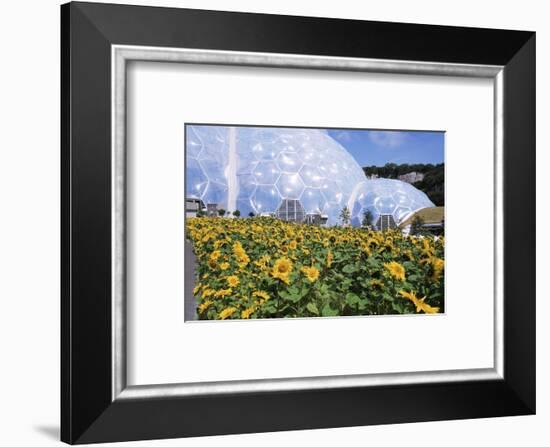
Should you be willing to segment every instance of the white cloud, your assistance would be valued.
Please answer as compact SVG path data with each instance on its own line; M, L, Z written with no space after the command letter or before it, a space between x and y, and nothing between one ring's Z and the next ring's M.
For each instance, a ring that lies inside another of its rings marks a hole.
M348 142L352 140L352 136L350 132L346 131L338 131L334 136L337 140L345 142Z
M369 131L369 139L375 144L380 147L389 148L395 148L400 147L404 143L406 139L406 135L404 132L394 131Z

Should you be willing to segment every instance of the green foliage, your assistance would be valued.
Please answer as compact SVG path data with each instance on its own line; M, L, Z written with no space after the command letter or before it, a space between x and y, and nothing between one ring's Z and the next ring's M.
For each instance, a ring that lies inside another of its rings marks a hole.
M416 215L415 216L411 224L411 228L410 233L412 235L421 235L425 233L423 229L424 221L420 216Z
M348 207L346 205L341 211L339 217L341 221L344 226L349 225L351 217L351 213Z
M236 218L240 217L241 213L240 210L236 210L232 212L233 216L238 217Z
M225 209L221 208L217 210L219 216L222 217L225 215L226 211Z
M367 209L367 210L364 211L363 216L362 225L364 228L371 229L373 224L373 216L371 211Z
M414 184L414 186L426 193L432 202L437 206L444 206L444 165L441 164L434 167L433 169L426 172L423 180Z
M346 227L321 228L284 222L273 218L260 217L248 219L187 219L187 236L193 243L196 259L196 286L195 295L199 309L196 317L202 319L277 318L331 316L398 314L410 314L438 308L438 312L444 312L444 238L405 236L399 231L391 230L382 232ZM287 264L284 270L277 270L282 261Z

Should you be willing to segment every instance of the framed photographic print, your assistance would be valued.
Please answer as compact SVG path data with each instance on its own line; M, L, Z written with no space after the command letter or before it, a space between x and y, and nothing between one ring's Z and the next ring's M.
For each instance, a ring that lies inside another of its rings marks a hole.
M86 3L62 5L62 220L62 440L71 444L529 414L535 413L535 36L530 32Z

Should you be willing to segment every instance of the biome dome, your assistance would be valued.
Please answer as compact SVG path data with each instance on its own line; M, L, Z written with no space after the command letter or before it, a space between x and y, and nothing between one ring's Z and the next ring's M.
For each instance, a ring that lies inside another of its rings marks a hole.
M204 204L215 203L221 208L231 211L238 209L244 217L251 212L257 215L275 212L284 199L299 200L307 214L322 214L328 216L327 225L336 225L339 221L339 214L344 206L351 206L350 199L356 186L365 180L364 173L353 157L323 130L309 129L208 126L188 126L186 130L187 156L186 162L187 186L187 197L201 199Z
M428 207L433 207L434 205L425 193L419 190L410 184L399 180L389 179L374 179L372 180L366 180L357 186L351 199L353 206L351 209L352 225L357 226L361 225L364 213L367 209L371 211L373 218L373 222L375 225L381 215L391 215L398 226L406 217L417 210Z

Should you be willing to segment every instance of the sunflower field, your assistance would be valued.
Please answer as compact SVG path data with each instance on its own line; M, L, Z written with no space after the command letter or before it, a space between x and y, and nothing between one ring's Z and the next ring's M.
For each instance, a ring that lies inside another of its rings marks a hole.
M197 320L267 318L436 313L444 312L444 238L428 236L403 236L400 231L387 231L381 232L349 227L321 227L291 223L272 218L258 217L241 219L197 217L187 219L186 237L192 241L196 259L196 282L194 293L197 304Z

